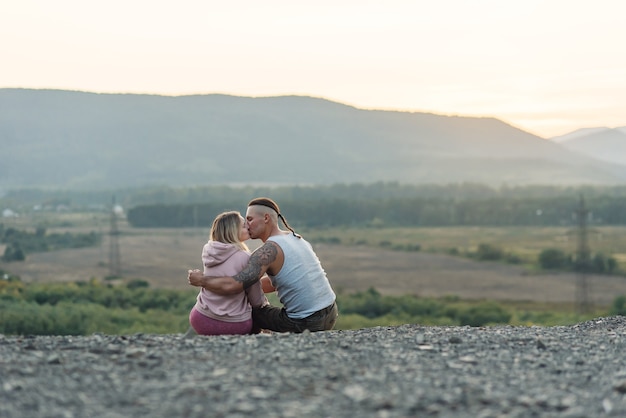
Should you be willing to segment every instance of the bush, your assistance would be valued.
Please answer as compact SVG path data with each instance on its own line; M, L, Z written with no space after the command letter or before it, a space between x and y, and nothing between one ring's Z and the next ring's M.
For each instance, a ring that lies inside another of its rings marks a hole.
M606 256L601 253L596 253L591 261L592 270L597 273L611 273L615 272L617 266L617 262L615 258L610 256Z
M126 286L128 289L147 288L149 287L149 283L145 280L139 279L134 279L127 283Z
M483 244L479 244L477 251L474 253L474 257L478 260L483 261L494 261L502 259L505 253L500 249L496 247L489 244L481 243Z
M491 302L486 302L479 305L470 307L459 314L459 319L460 325L479 326L483 326L491 324L507 324L510 320L512 315L505 310L498 304Z
M359 314L367 318L375 318L383 315L389 312L393 307L393 306L386 304L381 295L375 288L369 288L366 292L359 292L349 297L345 298L338 302L342 312Z
M562 250L553 248L549 248L542 251L539 255L538 260L541 268L546 269L562 269L568 266L568 257Z
M37 335L84 335L87 330L87 323L85 320L84 307L78 307L73 304L69 303L57 306L53 306L49 305L41 306L36 303L20 301L0 301L0 333L8 334Z
M20 244L17 242L13 242L8 244L6 248L2 257L2 261L8 262L19 261L24 261L26 257L24 252L21 248Z
M623 295L616 297L613 302L611 309L611 315L619 315L626 316L626 295Z
M345 314L357 314L369 319L378 318L387 315L409 318L418 319L422 317L432 317L445 316L446 312L445 304L436 300L420 298L411 295L395 296L383 296L375 288L371 288L366 291L347 296L340 296L338 302L341 312Z

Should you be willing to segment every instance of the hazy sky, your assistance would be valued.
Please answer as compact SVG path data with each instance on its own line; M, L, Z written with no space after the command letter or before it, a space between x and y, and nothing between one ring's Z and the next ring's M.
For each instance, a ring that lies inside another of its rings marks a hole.
M172 95L222 93L245 96L310 95L364 108L390 109L470 116L493 116L543 137L561 135L583 127L626 127L626 0L315 0L166 0L0 0L0 87L49 88L118 93L143 93Z

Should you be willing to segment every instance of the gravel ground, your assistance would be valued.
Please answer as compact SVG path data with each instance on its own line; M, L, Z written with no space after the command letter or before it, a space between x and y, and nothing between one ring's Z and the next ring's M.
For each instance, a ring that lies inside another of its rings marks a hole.
M0 417L338 417L360 418L365 417L626 417L626 317L609 317L565 327L432 327L409 325L316 333L208 337L173 335L10 336L0 335Z

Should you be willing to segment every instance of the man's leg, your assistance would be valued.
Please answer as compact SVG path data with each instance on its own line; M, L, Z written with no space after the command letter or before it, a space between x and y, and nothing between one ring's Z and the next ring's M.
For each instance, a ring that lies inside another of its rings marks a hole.
M314 331L319 331L332 330L336 322L338 315L338 309L336 303L334 303L328 307L317 312L309 317L304 319L304 323L305 328Z
M265 329L277 332L296 332L294 333L302 332L304 329L298 322L288 317L284 308L277 307L270 305L266 305L262 307L253 308L252 311L253 324L255 329Z
M338 310L335 302L331 306L319 311L307 318L303 319L292 319L288 317L285 309L269 305L263 307L253 308L252 315L255 329L266 329L278 332L289 332L300 333L305 330L316 331L332 330L338 316Z

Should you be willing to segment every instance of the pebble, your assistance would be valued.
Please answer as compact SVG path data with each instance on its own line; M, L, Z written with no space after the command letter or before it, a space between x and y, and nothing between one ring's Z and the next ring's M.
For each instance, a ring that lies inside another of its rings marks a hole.
M182 334L162 335L18 336L0 335L0 417L124 417L128 416L243 417L252 416L275 417L383 418L428 416L447 417L624 417L626 411L626 317L616 316L596 319L571 326L539 327L447 327L407 325L299 334L264 334L245 336L189 337Z

